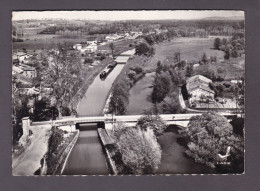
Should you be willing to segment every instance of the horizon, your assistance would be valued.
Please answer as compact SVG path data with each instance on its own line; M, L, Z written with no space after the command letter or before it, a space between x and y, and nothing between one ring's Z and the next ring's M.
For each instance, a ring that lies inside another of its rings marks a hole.
M218 17L224 18L237 17L244 17L244 11L217 10L170 10L166 11L162 10L144 11L123 11L125 10L117 11L109 10L107 11L92 10L88 11L12 11L12 21L27 20L61 20L59 19L68 20L86 20L91 21L95 20L104 21L116 21L139 20L183 20L196 20L208 18L213 17L211 18Z

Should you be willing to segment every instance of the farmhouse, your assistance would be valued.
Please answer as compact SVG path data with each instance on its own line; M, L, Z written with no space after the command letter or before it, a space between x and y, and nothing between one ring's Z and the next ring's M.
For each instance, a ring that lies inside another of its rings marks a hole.
M201 99L201 97L205 96L209 98L214 98L215 92L209 88L209 83L210 83L213 81L201 75L191 76L186 82L186 85L188 93L192 96L191 97L189 100L190 102L195 101L197 101Z

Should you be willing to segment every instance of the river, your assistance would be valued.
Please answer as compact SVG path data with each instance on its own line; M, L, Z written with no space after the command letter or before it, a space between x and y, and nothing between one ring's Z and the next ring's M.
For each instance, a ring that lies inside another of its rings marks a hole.
M153 78L154 80L155 73L147 73L143 78L136 82L136 84L130 89L129 94L129 103L127 109L127 114L131 115L138 114L143 114L144 110L148 110L154 106L150 100L150 96L152 92Z
M101 80L99 76L99 75L95 78L93 82L90 86L82 99L79 103L77 108L77 112L79 116L98 116L102 115L103 107L104 107L107 96L111 88L114 81L123 68L125 64L117 64L116 66L106 78L105 80Z
M158 141L161 147L162 151L161 165L155 174L209 174L216 173L213 169L201 164L195 163L192 159L187 157L185 153L186 148L178 143L178 137L179 139L178 131L178 127L174 126L169 126L165 132L159 137ZM132 114L143 114L143 111L152 108L153 104L150 99L150 96L152 92L152 86L155 73L148 73L141 79L130 89L129 94L129 104L127 108L127 114L131 115Z

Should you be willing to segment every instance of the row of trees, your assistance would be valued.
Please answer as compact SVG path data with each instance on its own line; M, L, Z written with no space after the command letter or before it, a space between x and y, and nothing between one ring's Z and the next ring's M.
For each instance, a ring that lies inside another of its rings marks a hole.
M229 40L225 38L221 39L220 38L216 38L214 42L214 48L218 50L221 50L225 52L224 57L224 59L229 59L230 57L235 58L241 56L243 53L244 55L245 48L245 44L244 33L234 33L231 39Z
M128 70L127 68L126 74L128 75L120 75L119 81L118 79L114 85L112 92L112 96L109 105L109 111L110 113L121 114L125 114L127 110L127 106L129 102L129 91L131 87L135 84L138 79L142 77L145 73L143 69L140 65L136 65L134 66L130 66Z

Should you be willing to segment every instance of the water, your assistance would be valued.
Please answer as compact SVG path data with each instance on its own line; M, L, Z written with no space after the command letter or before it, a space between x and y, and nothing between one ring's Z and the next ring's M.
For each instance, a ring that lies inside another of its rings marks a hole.
M98 116L102 115L103 107L104 107L107 96L111 88L114 81L123 68L125 66L121 64L118 64L110 73L105 80L101 80L99 76L99 75L95 78L93 82L88 89L86 93L80 102L77 109L77 112L79 116Z
M105 157L98 135L97 128L97 124L85 124L80 126L79 131L80 129L79 137L72 151L69 156L64 170L63 175L107 175L109 174L106 163ZM114 81L125 65L118 64L110 73L104 81L100 79L99 75L96 77L79 104L77 110L79 116L101 116L103 108L108 94Z
M186 148L178 143L177 140L179 136L177 132L178 127L174 126L169 126L162 136L160 136L158 141L161 147L162 151L161 165L160 166L156 173L157 174L212 174L217 173L214 169L201 164L195 163L192 159L187 157L185 153Z
M105 158L99 139L97 131L97 125L95 124L83 124L85 125L80 125L80 132L79 137L71 153L70 154L68 159L64 170L63 175L108 175L109 173L107 169Z
M144 110L146 110L152 108L153 104L150 99L150 96L152 92L153 78L154 80L155 73L147 73L143 78L138 81L137 82L130 90L129 93L129 104L127 108L127 114L131 115L134 114L143 114Z
M157 170L156 174L209 174L216 173L213 169L201 164L195 163L192 159L187 157L185 153L186 148L178 143L177 140L179 136L177 132L178 127L174 126L169 126L167 130L160 136L158 141L161 147L162 151L162 155L160 168ZM150 96L152 92L152 85L155 73L148 73L132 87L130 91L129 104L127 108L127 114L142 114L144 109L152 108L153 104L150 100Z

